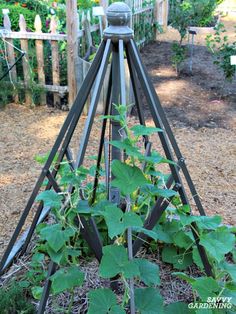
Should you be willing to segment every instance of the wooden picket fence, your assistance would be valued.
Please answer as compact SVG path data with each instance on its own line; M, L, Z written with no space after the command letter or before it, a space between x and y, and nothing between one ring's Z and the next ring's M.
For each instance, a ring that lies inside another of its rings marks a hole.
M16 67L13 67L10 74L12 82L15 84L23 84L25 91L25 104L32 104L33 92L32 85L40 90L40 104L46 104L46 93L49 92L53 93L53 99L54 105L58 105L60 103L60 99L68 93L68 86L61 85L60 78L60 69L59 41L67 41L67 34L58 34L57 29L57 20L53 15L50 24L50 33L42 33L42 24L40 16L36 15L34 24L35 30L34 32L27 32L27 25L24 16L20 14L19 21L20 32L15 32L11 31L11 23L8 14L4 14L4 32L2 32L2 39L6 41L7 55L7 59L9 66L13 65L16 60L14 45L19 41L20 49L26 53L22 60L22 64L24 81L19 83L18 79ZM32 71L29 60L31 56L29 52L29 40L35 40L35 52L37 63L37 67L36 72L37 82L32 82ZM51 58L52 84L50 85L46 84L45 65L45 57L48 58L44 54L44 47L46 43L51 49L48 54ZM77 36L79 38L84 38L84 30L79 28ZM91 32L95 32L99 29L99 25L91 25ZM17 93L14 97L16 102L18 101L18 96Z
M39 15L36 16L34 26L36 31L32 32L27 31L27 25L24 16L20 14L19 21L19 32L11 31L11 23L8 14L4 14L4 31L1 38L10 44L6 46L6 56L9 66L15 63L16 58L14 47L16 43L26 54L22 60L21 71L23 70L23 77L19 78L17 68L13 67L10 73L12 82L21 86L24 90L24 102L27 104L32 104L34 95L35 88L39 90L39 104L47 104L47 92L53 93L53 103L56 107L61 104L61 100L69 93L69 105L71 105L78 89L78 78L80 74L75 72L75 59L72 58L79 49L83 49L83 44L87 35L83 27L83 19L85 15L90 24L95 21L91 17L91 12L80 13L76 15L76 2L75 0L73 10L67 7L67 19L70 21L77 19L76 23L71 23L72 32L68 30L68 34L59 34L57 30L58 26L56 17L52 16L50 24L50 32L46 33L42 32L42 23ZM142 46L149 41L155 38L154 27L156 23L165 24L168 5L168 0L126 0L127 4L129 4L133 12L132 25L135 31L135 36L138 46ZM67 66L68 75L67 80L61 81L61 54L59 50L60 45L59 42L68 42L68 55L63 56L67 59ZM33 69L35 73L32 80L32 71L30 63L33 53L36 57L37 66ZM90 33L99 32L99 24L92 24L89 28ZM44 61L51 57L50 68L45 70L46 65ZM17 103L20 97L22 102L22 92L20 96L16 93L13 98ZM30 41L34 41L33 47L36 51L29 50L29 45ZM107 7L109 0L101 0L102 4ZM49 85L47 78L49 70L51 71ZM47 57L45 54L45 46L47 46ZM69 14L74 11L74 17ZM84 77L83 72L80 77ZM70 59L70 52L72 57Z

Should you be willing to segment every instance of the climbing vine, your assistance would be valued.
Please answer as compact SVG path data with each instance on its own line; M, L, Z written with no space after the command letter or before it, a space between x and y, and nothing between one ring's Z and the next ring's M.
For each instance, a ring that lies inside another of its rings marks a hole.
M152 262L147 258L132 257L129 237L135 242L141 232L149 238L145 245L151 245L154 251L157 247L161 250L162 261L172 265L174 270L172 274L187 282L191 285L194 297L193 304L200 302L209 302L209 298L213 299L218 297L227 297L232 307L236 306L236 266L232 263L236 261L235 238L235 228L222 225L220 216L207 217L191 215L189 205L183 205L177 192L166 188L168 176L159 170L162 163L173 163L162 156L156 151L146 154L140 144L143 137L152 135L162 131L161 129L137 125L129 128L127 124L126 113L126 106L116 106L119 115L112 116L104 116L103 119L111 119L119 122L126 136L119 141L111 141L110 144L125 153L125 161L116 160L112 161L111 170L114 178L111 182L111 186L120 190L122 207L111 202L107 198L103 168L99 169L100 178L95 201L93 201L94 188L91 180L96 171L96 167L87 168L81 167L72 172L67 162L62 162L58 178L62 193L57 193L52 190L41 192L37 198L38 202L43 202L45 206L51 207L51 216L50 223L41 223L37 229L38 238L30 269L26 276L32 288L33 295L37 299L41 297L43 286L46 276L46 266L51 259L57 266L56 272L50 277L52 294L56 295L66 291L71 292L71 300L68 313L71 313L75 287L82 287L86 277L80 266L82 256L92 255L88 248L84 250L84 241L80 234L83 227L82 217L87 220L92 217L95 221L101 234L103 243L103 253L99 268L99 277L106 279L118 278L123 284L123 298L118 300L115 292L108 288L91 289L88 293L89 304L88 309L88 314L107 313L125 314L133 304L137 313L143 314L154 313L171 313L176 309L181 313L188 313L189 309L187 304L180 302L173 304L165 305L159 289L161 283L158 265ZM168 201L169 205L160 220L152 230L147 230L144 226L144 222L159 196ZM192 233L193 223L195 223L195 233L199 242L205 249L212 266L213 276L207 277ZM201 272L201 276L196 278L186 275L184 271L192 264L196 264ZM72 194L68 193L70 186L74 187ZM191 310L191 313L201 313L196 310ZM211 311L207 313L216 313Z

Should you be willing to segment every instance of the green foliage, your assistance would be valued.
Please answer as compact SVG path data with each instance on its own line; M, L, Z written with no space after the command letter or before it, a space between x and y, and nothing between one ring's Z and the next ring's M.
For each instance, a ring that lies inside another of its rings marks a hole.
M60 224L57 224L53 225L47 226L41 229L40 232L41 239L47 241L48 244L52 250L56 253L61 249L70 238L70 237L74 236L75 232L75 230L70 227L65 228Z
M135 295L136 305L138 310L140 314L156 314L158 308L158 313L163 314L163 301L159 291L153 288L138 288L140 289L135 289Z
M52 286L52 290L54 294L59 294L57 293L63 292L67 290L70 290L77 286L81 286L83 284L84 278L84 273L83 273L79 270L78 266L69 266L71 267L66 267L57 271L54 275L51 276Z
M12 313L21 314L32 314L36 313L36 311L34 307L29 301L29 295L27 295L27 291L25 288L21 287L19 283L12 282L9 287L1 288L0 291L0 308L1 314L14 314Z
M186 31L188 26L197 26L201 27L210 26L214 21L214 12L217 6L222 0L219 1L215 0L197 0L199 1L191 0L174 0L176 1L171 1L170 14L169 18L171 25L179 31L182 38L186 35Z
M90 291L88 295L89 297L89 304L88 314L98 314L96 313L105 314L125 314L125 312L121 307L117 305L116 296L110 289L98 289L96 290Z
M110 278L114 277L119 274L121 274L126 278L131 278L140 274L138 265L133 261L128 260L127 250L122 246L114 245L108 245L110 246L105 246L103 249L103 255L100 266L99 268L101 277L106 278Z
M220 23L219 25L215 27L215 34L213 35L208 35L206 38L207 48L208 46L209 51L213 54L214 62L223 72L226 80L232 82L233 79L235 74L235 66L230 64L230 56L235 55L236 55L236 39L234 42L230 42L227 35L225 35L226 31L224 24ZM235 35L235 40L236 38L236 33Z
M54 224L40 224L37 229L39 239L37 243L30 271L27 279L31 285L34 297L39 298L42 292L42 285L45 279L45 264L49 257L57 264L58 270L50 279L52 283L51 293L55 295L64 291L72 291L75 287L83 285L84 275L79 268L81 255L88 256L80 232L82 225L80 215L87 220L94 218L103 239L103 253L99 268L99 276L108 280L118 276L123 283L124 291L123 302L118 303L115 294L109 289L102 289L92 290L88 292L89 304L88 313L113 313L123 314L128 309L131 293L130 281L137 283L142 287L134 290L136 311L140 314L155 314L158 308L158 313L172 313L175 305L164 306L162 298L157 288L161 284L158 266L147 259L141 258L130 258L130 248L127 234L131 236L130 240L134 241L141 232L153 239L154 247L159 247L163 262L171 264L175 270L183 271L195 263L202 270L202 276L198 278L193 278L183 273L173 273L190 284L196 296L196 301L205 301L207 296L216 296L223 292L225 297L235 295L235 282L236 272L234 264L225 261L225 255L231 253L235 255L234 251L235 241L234 229L221 226L221 217L202 217L190 215L190 206L182 204L179 194L165 186L168 177L159 170L159 164L165 162L172 163L156 152L149 156L145 156L145 150L140 148L140 141L144 135L155 134L163 131L155 128L134 126L130 129L127 124L126 118L126 108L121 105L116 107L119 114L103 118L118 121L125 132L127 136L120 141L113 141L109 143L125 153L126 158L124 162L114 160L112 166L113 180L111 184L120 190L122 209L108 200L105 186L103 169L100 169L100 179L95 201L92 203L93 186L90 182L94 174L94 168L88 169L81 167L77 170L70 172L68 163L62 162L58 177L61 190L59 195L51 191L42 192L37 199L52 208ZM151 230L145 229L144 223L159 196L167 200L169 205L157 225ZM196 236L201 244L205 249L213 268L214 279L204 276L204 270L192 232L193 228ZM179 302L175 306L179 313L186 310L186 304ZM72 183L74 187L73 193L68 195L68 189ZM145 168L141 167L145 160ZM73 293L71 301L73 304Z
M36 11L25 8L19 5L0 4L0 26L3 26L3 16L2 9L4 9L8 8L10 11L9 16L11 23L11 27L12 31L19 31L19 18L20 14L23 14L27 23L27 29L31 31L34 31L34 22L36 14L38 14Z
M170 304L165 307L165 314L190 314L190 309L188 308L188 304L187 304L183 302L178 302Z
M96 210L94 211L94 215L96 215L103 216L105 220L107 226L108 232L108 234L111 239L118 236L119 235L123 235L127 228L133 226L138 227L142 227L143 223L140 217L140 216L133 212L125 212L125 213L119 208L115 205L114 205L108 204L110 205L104 206L104 210L100 211Z
M136 265L138 265L140 275L139 276L140 280L144 282L147 286L151 286L153 285L155 286L160 284L159 271L159 266L145 259L137 258L135 260Z
M115 179L111 182L112 186L119 188L121 192L124 196L133 193L137 188L147 184L147 181L141 170L138 167L134 166L127 165L127 164L117 160L114 160L112 164L112 172L115 177ZM124 182L126 182L125 186Z
M179 43L175 42L172 45L172 53L173 53L171 58L173 67L176 69L177 76L180 72L180 67L183 63L185 60L187 53L187 47Z
M176 70L177 74L179 74L181 65L184 61L186 57L187 48L182 44L184 39L187 34L189 26L197 26L201 27L204 26L208 26L215 21L214 15L214 11L217 6L221 1L213 0L197 0L199 1L191 0L176 0L170 2L170 10L169 19L171 26L175 28L179 32L180 36L179 42L175 42L172 46L173 55L172 58L172 63Z
M81 9L85 10L88 9L92 8L96 2L97 1L87 0L79 0L77 1L78 5L78 8Z
M202 244L206 249L209 254L218 262L222 261L223 260L225 255L231 251L232 251L235 245L235 236L227 229L222 229L218 229L210 232L211 233L203 234L200 238L200 244Z

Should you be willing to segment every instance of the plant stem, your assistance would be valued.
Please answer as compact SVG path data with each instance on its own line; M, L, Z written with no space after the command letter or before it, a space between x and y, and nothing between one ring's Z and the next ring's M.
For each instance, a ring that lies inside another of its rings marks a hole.
M134 281L132 277L129 281L130 291L130 308L131 314L135 314L135 307L134 290ZM127 233L128 250L128 254L129 260L133 260L133 255L132 238L132 228L128 228ZM127 211L128 213L131 209L131 202L129 194L126 198L127 204Z
M73 288L71 292L71 296L70 303L69 304L67 313L69 314L73 311L71 311L72 309L74 298L74 290Z

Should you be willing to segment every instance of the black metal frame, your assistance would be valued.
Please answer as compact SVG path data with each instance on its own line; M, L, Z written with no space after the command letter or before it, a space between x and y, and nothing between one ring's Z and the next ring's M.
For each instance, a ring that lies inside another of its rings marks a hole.
M17 240L28 215L33 205L45 178L49 179L45 190L53 189L57 192L61 191L56 180L61 161L66 157L72 170L77 168L83 164L89 138L95 115L100 94L110 57L112 54L112 61L104 114L115 114L116 110L114 105L119 103L126 104L126 99L124 65L124 53L126 53L135 100L140 124L145 125L140 99L140 87L144 94L156 127L164 129L158 134L166 156L170 160L178 162L175 164L169 164L171 174L166 184L167 188L178 191L183 204L190 204L181 178L180 171L184 175L200 215L205 215L201 202L190 176L186 165L158 97L141 60L139 52L132 37L114 39L105 37L99 48L94 60L60 132L36 184L0 263L0 273L4 272L19 252L23 254L26 250L44 209L42 202L38 207L30 227L23 241L19 244ZM98 151L97 168L94 183L93 201L95 201L97 188L99 180L99 171L104 148L107 155L106 167L108 195L111 201L119 203L119 190L110 188L109 183L111 178L110 167L111 160L121 159L121 151L113 147L107 149L105 135L108 124L106 118L102 125ZM81 233L94 253L99 262L102 256L102 244L96 224L92 217L88 222L84 217L80 217L84 226ZM76 161L74 162L69 146L72 136L82 114L86 101L94 85L94 90ZM159 196L143 226L151 230L156 224L168 206L168 201ZM56 265L51 262L38 313L43 313L48 299L50 288L50 276L56 271ZM192 230L207 276L212 276L212 270L204 248L200 245L196 232L197 226L193 223ZM110 125L112 139L120 139L120 124L111 120ZM133 244L134 256L143 244L146 237L142 232ZM148 137L144 136L144 144L147 154L150 154L151 144ZM56 165L51 172L50 168L57 153L58 155Z

